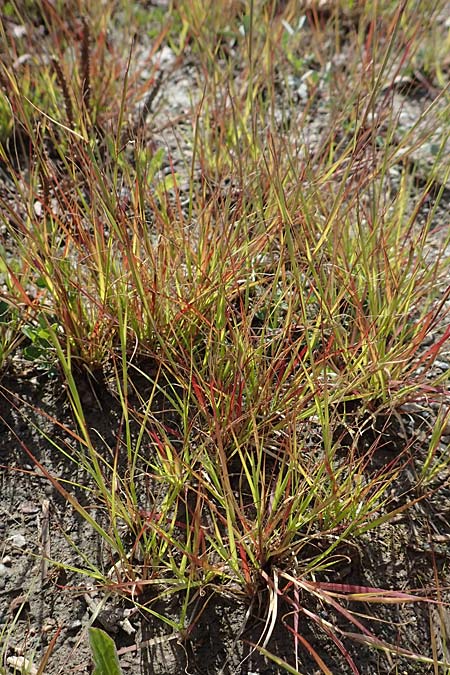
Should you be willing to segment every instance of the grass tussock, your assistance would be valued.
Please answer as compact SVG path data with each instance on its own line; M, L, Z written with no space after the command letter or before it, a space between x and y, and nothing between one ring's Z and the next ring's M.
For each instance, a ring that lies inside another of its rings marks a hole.
M179 0L163 11L118 1L104 7L74 2L69 9L43 2L7 2L0 24L1 257L0 364L4 371L26 361L64 382L74 418L73 429L64 423L65 441L46 439L86 474L86 484L65 484L43 465L32 448L17 440L64 499L99 535L108 554L102 567L86 557L79 571L154 614L151 588L182 595L179 620L160 617L184 638L191 632L190 605L207 587L247 598L251 606L265 594L265 627L255 648L289 672L299 672L303 649L324 674L332 671L298 626L306 619L328 638L352 672L359 672L346 640L439 668L444 664L434 648L421 654L382 641L351 608L359 602L398 603L441 600L439 596L354 586L329 581L364 533L378 528L411 506L396 503L393 487L408 467L414 466L423 499L433 478L449 465L439 448L449 415L443 407L420 458L414 457L413 442L405 439L385 461L378 461L406 404L440 403L448 396L448 375L433 369L448 340L448 230L436 231L437 213L446 193L449 107L445 76L443 7L414 2L333 3L251 2ZM106 447L87 421L86 384L96 400L113 395L119 410L116 447ZM188 72L192 94L178 118L161 123L164 89L187 54L194 64ZM288 664L267 649L275 624L280 620L292 635L293 660ZM426 90L427 103L411 123L399 101L404 91ZM97 503L98 519L81 503L80 490ZM173 55L173 74L160 60L162 46ZM339 618L335 623L321 618L318 602ZM430 148L425 164L416 157L419 148ZM142 35L151 35L149 50Z

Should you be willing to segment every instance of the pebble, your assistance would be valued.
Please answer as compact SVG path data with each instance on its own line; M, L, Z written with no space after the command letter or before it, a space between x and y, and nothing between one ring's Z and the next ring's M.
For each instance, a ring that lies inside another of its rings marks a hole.
M450 366L448 362L440 360L435 360L433 363L433 367L441 369L444 371L449 370Z
M22 549L26 547L27 543L26 538L20 533L19 533L12 535L9 539L9 540L14 547Z
M41 510L39 504L29 501L25 501L20 505L19 509L21 513L28 515L37 513Z
M38 671L36 667L33 665L31 660L21 656L11 656L6 659L7 665L16 671L28 674L26 675L37 675Z
M77 631L81 629L83 625L81 620L77 619L76 618L68 627L68 631L73 632Z

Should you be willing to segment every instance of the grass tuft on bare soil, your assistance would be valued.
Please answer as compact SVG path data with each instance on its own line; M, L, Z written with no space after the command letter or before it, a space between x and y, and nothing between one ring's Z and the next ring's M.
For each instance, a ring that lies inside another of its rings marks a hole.
M61 568L92 592L123 597L141 616L157 618L187 649L212 593L246 603L246 624L256 617L262 624L246 658L258 652L282 672L366 673L367 651L379 652L379 672L449 673L447 570L438 563L432 547L433 573L424 588L383 588L363 582L366 543L431 498L448 478L449 379L448 375L450 230L440 215L448 201L448 28L444 3L413 2L180 1L157 3L11 2L0 17L0 281L0 365L3 375L4 429L62 502L94 533L103 553L96 559L67 533L75 561L61 560L41 547L45 576ZM14 376L62 384L70 413L62 415L10 390ZM438 629L418 646L401 627L403 606L418 603L438 614ZM43 444L73 469L73 478L59 476L11 420L11 411L36 430ZM400 620L388 633L377 630L384 620L369 608L397 604ZM0 634L5 674L18 617L14 613ZM57 657L57 634L45 652L35 657L39 674ZM280 627L290 638L290 650L278 654L271 639ZM114 442L91 424L94 409L108 421ZM177 616L160 610L162 600L177 597ZM228 655L220 672L247 672ZM9 480L28 477L6 457ZM180 94L170 81L181 73ZM422 105L409 112L416 96Z

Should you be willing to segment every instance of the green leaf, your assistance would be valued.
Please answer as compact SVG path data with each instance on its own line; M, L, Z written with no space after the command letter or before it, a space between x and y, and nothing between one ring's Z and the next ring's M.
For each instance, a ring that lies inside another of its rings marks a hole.
M242 17L242 27L244 34L244 35L248 35L250 28L250 16L248 15L244 15L246 16Z
M103 630L96 628L89 628L89 640L95 668L92 675L122 675L122 673L113 639Z
M155 175L161 168L163 164L165 156L165 149L162 147L156 151L149 162L148 167L148 179L150 183L153 179Z
M23 351L25 359L29 361L36 361L41 357L43 352L42 349L33 345L28 345L30 346L25 347Z
M11 310L10 306L4 300L0 300L0 324L5 324L10 322L10 318Z
M27 325L23 326L22 327L22 331L27 338L32 342L34 343L36 340L36 330L33 326Z

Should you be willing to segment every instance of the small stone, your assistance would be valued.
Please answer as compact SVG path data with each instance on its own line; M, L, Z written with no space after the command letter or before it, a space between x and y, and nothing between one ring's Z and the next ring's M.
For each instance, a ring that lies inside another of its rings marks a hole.
M38 513L40 511L40 507L38 504L28 501L26 501L21 504L19 509L21 513L29 515L32 514Z
M42 205L40 201L36 201L33 206L35 214L39 219L42 215L43 211Z
M433 366L442 370L445 371L449 370L450 366L446 361L440 360L436 360L433 362Z
M75 632L79 631L82 627L82 621L78 619L75 619L68 627L68 631L71 632Z
M14 547L22 549L26 547L27 543L26 538L20 533L19 533L12 535L9 539L9 540Z
M166 66L171 65L174 61L176 57L172 49L167 46L163 46L156 54L156 61L157 59L162 67Z
M12 28L12 34L16 39L20 39L24 37L27 33L27 29L25 25L14 25Z
M308 90L307 84L303 81L299 86L296 91L296 93L300 101L304 102L307 101L309 95Z
M44 635L49 633L54 630L57 624L56 620L51 617L47 617L43 622L41 629L41 634Z
M126 618L121 621L119 621L119 624L122 629L123 630L129 635L135 634L136 630L132 625L128 618Z
M37 675L38 672L36 667L33 665L31 660L26 658L22 656L12 656L7 658L7 665L13 669L25 675Z

